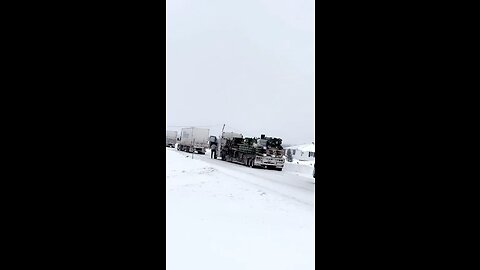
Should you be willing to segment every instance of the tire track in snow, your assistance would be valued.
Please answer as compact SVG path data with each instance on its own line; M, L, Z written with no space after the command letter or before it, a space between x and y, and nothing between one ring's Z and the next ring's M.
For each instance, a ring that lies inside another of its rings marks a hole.
M203 155L195 155L194 159L202 161L215 168L217 171L240 181L245 182L287 198L308 206L313 207L314 203L314 186L313 181L310 183L304 180L309 178L297 176L283 172L257 169L253 169L239 164L227 162L219 160L215 160ZM175 150L171 150L181 155L190 157L191 153L187 153ZM283 179L283 181L279 181L279 179ZM298 196L294 196L295 193Z

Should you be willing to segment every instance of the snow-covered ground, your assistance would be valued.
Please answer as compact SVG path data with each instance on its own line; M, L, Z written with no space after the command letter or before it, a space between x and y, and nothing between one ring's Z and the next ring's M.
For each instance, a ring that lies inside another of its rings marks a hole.
M315 161L302 161L295 159L294 158L292 162L287 162L286 160L283 171L297 175L312 178L313 176L313 172Z
M191 154L167 148L167 270L203 270L228 270L243 269L247 270L290 269L314 269L314 193L315 185L312 177L305 177L288 172L287 167L283 172L249 168L241 165L210 159L208 155L195 155L193 160Z

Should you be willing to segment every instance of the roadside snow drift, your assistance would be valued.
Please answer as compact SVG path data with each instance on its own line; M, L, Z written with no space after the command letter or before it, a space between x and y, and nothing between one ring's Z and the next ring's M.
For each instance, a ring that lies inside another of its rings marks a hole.
M235 170L235 167L226 167L214 164L219 161L206 162L197 155L191 160L191 154L181 153L173 149L168 149L167 155L167 270L233 270L238 269L247 270L267 270L271 269L306 270L314 269L314 217L313 206L298 201L255 184L264 181L261 177Z

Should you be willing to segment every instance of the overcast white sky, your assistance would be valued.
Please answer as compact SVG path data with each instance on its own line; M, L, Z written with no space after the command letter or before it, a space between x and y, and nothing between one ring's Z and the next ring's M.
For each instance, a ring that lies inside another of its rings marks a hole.
M285 144L300 144L314 142L314 120L314 0L167 0L167 130L180 130L181 126L204 126L211 129L211 135L218 135L224 123L226 131L240 131L246 136L260 136L260 134L282 138Z

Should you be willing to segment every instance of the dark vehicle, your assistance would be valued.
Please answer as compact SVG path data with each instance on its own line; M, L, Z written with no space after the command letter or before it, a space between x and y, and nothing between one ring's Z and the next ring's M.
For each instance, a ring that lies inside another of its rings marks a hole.
M314 164L313 177L314 179L315 177L315 164Z
M235 137L226 139L225 144L221 146L220 153L220 157L225 161L239 163L252 167L272 168L280 171L282 170L285 162L283 157L284 153L282 145L282 138L265 137L262 133L261 138L239 138Z

